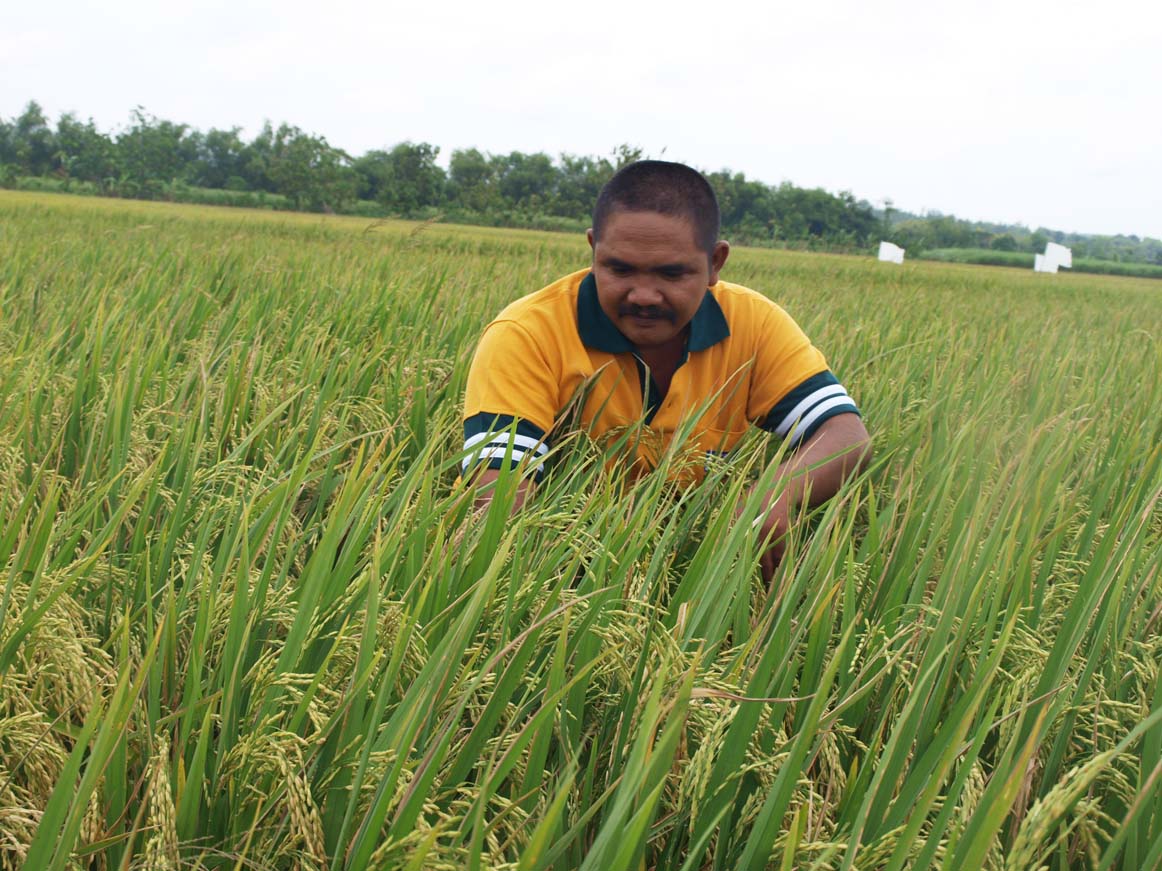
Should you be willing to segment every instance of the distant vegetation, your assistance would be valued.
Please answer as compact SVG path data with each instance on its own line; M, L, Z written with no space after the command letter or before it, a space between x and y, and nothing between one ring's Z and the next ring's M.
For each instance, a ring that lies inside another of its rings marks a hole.
M888 229L884 237L907 249L910 253L932 259L954 259L960 262L985 263L993 265L1032 265L1032 254L1044 251L1046 243L1054 242L1068 246L1074 251L1074 271L1101 271L1113 274L1155 274L1136 271L1127 273L1105 268L1109 263L1162 265L1162 240L1129 235L1103 236L1069 233L1041 228L1034 230L1022 226L967 221L936 213L921 216L895 212L890 206L880 215ZM937 258L931 255L945 249L967 249L973 252L970 259L961 256ZM1090 261L1087 269L1079 268L1078 257Z
M445 167L438 163L440 147L427 143L404 142L355 157L329 143L327 139L287 124L267 124L250 142L243 139L239 128L199 131L186 124L159 119L138 107L125 128L110 134L68 112L53 126L37 102L30 102L19 117L0 120L0 187L268 209L327 212L376 217L440 218L448 222L567 231L584 230L597 191L617 168L643 156L642 150L622 144L606 157L527 153L489 154L474 148L453 150ZM867 251L882 238L903 246L912 258L932 249L969 248L1031 254L1053 241L1072 246L1076 258L1162 265L1162 241L1131 236L1086 236L1039 228L969 222L936 213L919 216L895 210L889 200L880 211L850 193L801 188L787 182L774 186L725 169L707 173L720 198L725 235L738 244L829 251Z
M1029 268L1033 267L1035 254L1016 251L1003 251L975 248L944 248L923 251L919 256L923 259L944 262ZM1072 272L1080 272L1150 278L1162 278L1162 266L1148 263L1123 262L1073 257Z

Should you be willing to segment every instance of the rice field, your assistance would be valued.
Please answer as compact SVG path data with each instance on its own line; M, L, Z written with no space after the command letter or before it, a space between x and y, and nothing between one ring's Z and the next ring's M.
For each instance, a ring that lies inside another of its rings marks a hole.
M628 483L581 434L554 447L545 486L511 519L511 479L482 514L460 483L460 399L478 332L504 304L588 262L581 237L0 193L0 868L59 869L927 869L1142 869L1162 867L1162 289L1150 280L922 263L897 267L860 258L737 249L723 276L772 294L816 341L861 407L877 453L869 471L805 519L771 590L759 582L754 500L736 521L733 508L753 481L769 477L775 448L756 434L697 488L677 490L664 473L699 458L676 446L657 475Z

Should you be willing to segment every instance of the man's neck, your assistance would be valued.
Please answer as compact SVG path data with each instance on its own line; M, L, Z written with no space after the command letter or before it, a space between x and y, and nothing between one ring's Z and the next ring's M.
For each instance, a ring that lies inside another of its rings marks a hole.
M686 351L688 328L664 344L647 348L636 348L635 353L647 366L662 396L667 393L672 377L679 366Z

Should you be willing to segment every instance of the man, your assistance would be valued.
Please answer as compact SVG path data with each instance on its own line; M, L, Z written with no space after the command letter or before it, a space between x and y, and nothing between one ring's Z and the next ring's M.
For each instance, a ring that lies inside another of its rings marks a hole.
M719 210L712 188L698 172L681 164L643 160L619 170L600 192L588 236L593 264L509 305L484 331L470 370L465 398L465 468L482 467L475 480L484 501L505 462L522 462L534 475L518 484L516 503L523 505L543 471L543 458L560 428L560 415L582 387L581 424L598 439L642 422L656 438L638 438L627 460L639 471L650 468L658 457L650 443L664 445L696 415L687 444L703 452L728 452L752 422L789 441L793 451L777 472L775 489L764 495L763 530L771 544L760 560L768 584L784 548L782 541L801 505L825 502L868 460L870 441L855 404L827 366L826 360L782 309L753 290L718 280L729 253L729 244L719 239Z

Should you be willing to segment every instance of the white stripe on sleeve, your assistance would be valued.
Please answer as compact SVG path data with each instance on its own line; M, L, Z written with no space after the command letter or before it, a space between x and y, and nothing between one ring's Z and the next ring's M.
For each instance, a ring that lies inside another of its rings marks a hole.
M837 407L847 405L854 408L854 403L846 394L838 396L823 402L818 405L796 425L791 433L790 440L793 445L802 433L806 432L819 417L826 412Z
M475 457L481 460L496 458L503 458L509 455L510 452L508 446L488 446L481 450ZM511 451L511 458L513 462L518 462L525 456L526 451L514 448Z
M502 446L496 447L490 446L465 459L462 464L462 469L466 472L470 465L483 460L489 460L495 458L503 459L510 456L508 446ZM515 463L520 461L528 452L517 449L511 449L511 461ZM533 465L534 472L541 473L545 462L541 461Z
M845 388L840 384L832 384L814 391L798 403L783 419L775 430L776 435L785 436L800 417L810 408L828 397L841 395L847 397Z
M511 435L503 433L479 433L468 438L464 443L464 450L466 451L483 441L490 440L490 445L504 446L511 442L515 447L534 450L537 455L547 454L548 446L541 440L519 434Z
M466 451L468 450L477 444L490 438L494 434L487 432L476 434L465 440L463 449Z
M517 447L533 450L538 456L547 453L548 447L542 440L523 435L517 434L510 437L513 445ZM498 437L496 441L500 441L502 437Z
M471 465L482 460L486 460L494 458L503 458L509 454L509 450L507 446L487 446L477 452L471 454L462 461L462 467L465 471ZM514 463L522 459L526 452L519 449L513 449L511 452L511 458Z

